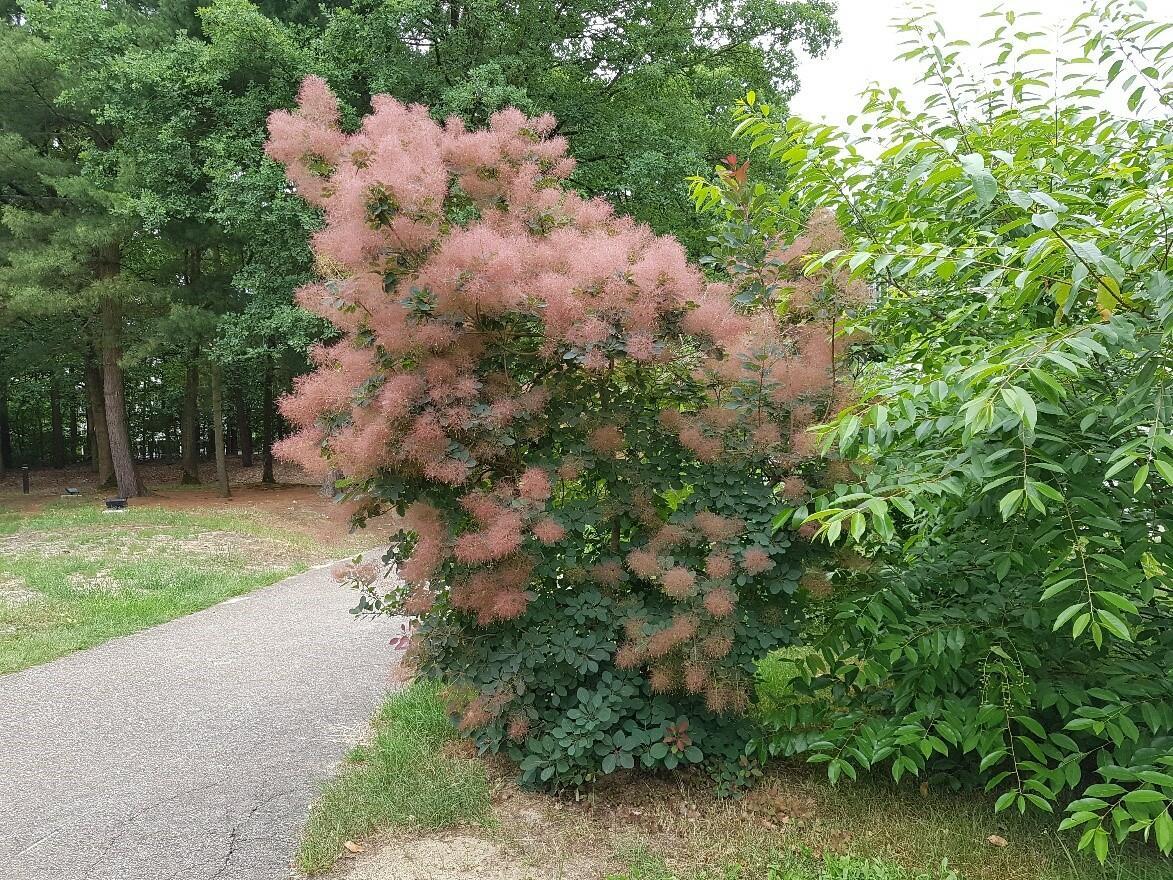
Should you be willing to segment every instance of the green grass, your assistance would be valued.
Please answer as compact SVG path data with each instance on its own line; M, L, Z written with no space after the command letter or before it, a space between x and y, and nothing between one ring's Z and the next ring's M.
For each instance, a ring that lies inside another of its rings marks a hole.
M0 510L0 674L19 670L176 618L274 582L305 569L314 547L308 538L268 526L258 517L244 513L184 511L144 506L113 514L87 502L55 502L32 514L11 510Z
M628 866L624 872L608 876L607 880L961 880L956 873L943 866L935 872L909 872L894 864L877 859L829 854L821 859L807 854L792 854L779 861L770 862L762 871L735 863L720 869L692 872L682 875L670 870L662 858L644 847L637 846L620 854Z
M485 770L477 760L452 756L444 747L457 737L434 683L421 681L389 697L375 719L375 731L372 741L353 750L348 759L348 768L326 784L307 821L295 862L301 872L312 875L328 869L342 852L345 841L360 839L379 829L400 827L437 829L462 823L484 821L490 816L490 792Z
M793 699L792 681L800 675L801 671L797 661L809 653L809 649L794 647L781 649L770 654L759 662L757 670L757 691L759 699L759 711L766 712Z

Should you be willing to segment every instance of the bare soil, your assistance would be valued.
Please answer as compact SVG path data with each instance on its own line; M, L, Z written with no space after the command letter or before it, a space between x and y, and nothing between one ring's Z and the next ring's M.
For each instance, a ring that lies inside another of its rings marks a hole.
M96 473L85 463L60 469L46 468L34 468L30 470L30 495L22 495L22 476L19 470L10 469L0 476L0 497L5 504L34 503L62 495L68 486L80 489L83 495L115 496L115 489L99 487ZM158 487L179 487L182 471L178 463L156 462L139 462L139 472L149 492ZM247 468L241 467L239 457L228 458L229 481L233 488L260 485L262 472L259 463ZM275 476L279 486L318 486L317 482L309 478L299 467L278 461L275 465ZM210 462L203 462L200 471L202 482L199 486L183 487L183 491L199 491L203 489L215 494L215 468Z
M40 600L42 594L28 589L24 578L13 575L0 575L0 605L19 605Z
M910 798L856 799L860 791L831 791L817 774L794 768L779 768L741 798L718 798L707 778L608 777L583 800L524 791L508 780L509 767L494 767L493 823L485 827L463 827L440 832L388 834L355 843L360 852L347 854L328 877L334 880L604 880L649 857L677 877L722 876L766 877L770 867L800 853L817 860L832 853L873 855L918 871L940 864L942 850L951 854L950 864L961 860L962 875L980 880L1019 880L1064 876L1052 853L1032 852L1020 830L1004 828L980 805L978 822L947 823L949 795L913 794ZM1008 846L991 847L987 836L993 830L1009 835Z
M592 880L604 877L620 868L607 845L606 830L580 811L555 798L524 792L509 783L500 783L493 799L494 823L488 827L468 826L434 832L402 832L385 834L355 845L329 876L330 880Z
M214 482L214 469L206 464L202 469L203 484L187 486L179 484L181 472L177 464L149 463L138 465L149 495L129 501L134 507L155 507L190 512L250 514L272 529L302 535L336 555L381 542L383 534L351 535L346 508L335 503L321 488L298 468L279 462L276 468L277 485L262 485L260 467L241 468L238 459L229 459L230 499L221 498ZM30 473L30 495L22 494L20 472L8 471L0 480L0 509L30 515L64 495L67 487L80 490L79 504L92 503L117 494L111 489L98 486L95 474L85 465L59 469L37 469ZM150 539L157 546L160 540L173 540L177 552L215 553L235 550L240 538L225 532L209 532L201 535L170 539L156 535ZM250 536L248 549L262 568L288 551L279 541L264 547L265 541ZM55 553L49 536L37 550L47 556ZM19 542L25 553L34 548L27 534ZM101 549L101 558L109 558L109 547ZM4 541L0 540L0 554L8 552ZM76 544L67 552L77 552Z

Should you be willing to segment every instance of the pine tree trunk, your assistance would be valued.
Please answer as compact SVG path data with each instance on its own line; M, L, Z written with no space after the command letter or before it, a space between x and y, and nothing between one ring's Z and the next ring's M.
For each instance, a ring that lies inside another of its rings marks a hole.
M76 378L70 384L69 407L69 439L67 459L71 464L79 461L79 444L80 434L78 402L76 396Z
M275 413L274 390L274 366L272 356L266 356L263 384L262 444L262 461L263 465L262 484L272 485L276 483L274 474L272 449L273 449Z
M222 375L219 369L214 367L211 374L211 396L214 443L214 450L218 485L222 496L227 498L231 496L227 468L225 442L225 428L223 406L223 388Z
M13 454L8 399L8 377L0 378L0 460L6 468L13 468Z
M251 417L247 400L239 384L233 386L232 393L232 403L236 419L236 430L237 444L240 454L242 467L253 467L253 451Z
M65 448L64 421L62 411L60 376L54 370L49 379L50 427L50 462L53 467L59 469L65 467Z
M2 427L4 436L8 434L7 387L7 377L0 377L0 427ZM0 480L2 480L9 466L11 456L2 453L3 445L4 444L0 443Z
M124 380L121 364L122 315L118 305L112 298L104 298L101 304L102 334L102 365L104 404L112 463L119 496L125 498L142 496L145 490L135 466L127 416ZM108 277L118 271L117 261L105 266Z
M185 374L183 406L181 421L181 444L182 450L181 465L182 473L181 484L199 484L199 443L200 439L199 398L199 370L197 360L199 350L193 350Z
M108 486L114 482L114 473L105 411L103 385L101 370L97 363L91 357L86 360L86 389L89 406L88 422L91 436L91 445L93 457L92 465L98 474L98 482L100 486Z
M85 447L83 455L83 459L89 462L91 471L96 473L98 469L97 441L96 434L93 428L94 422L93 408L87 399L85 410L85 422L87 427L85 438Z

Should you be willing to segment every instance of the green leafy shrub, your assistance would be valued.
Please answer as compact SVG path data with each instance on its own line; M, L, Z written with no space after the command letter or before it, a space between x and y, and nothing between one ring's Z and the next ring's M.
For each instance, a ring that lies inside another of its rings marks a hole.
M852 539L874 563L870 569L836 573L835 592L793 702L769 712L763 754L801 754L826 764L831 780L872 769L983 787L998 794L996 808L1066 813L1061 822L1104 862L1112 842L1137 836L1173 853L1173 558L1168 539L1173 522L1173 296L1169 260L1173 244L1173 130L1169 112L1173 65L1170 24L1149 21L1132 5L1108 2L1078 17L1058 45L1011 12L999 13L981 50L951 40L926 16L901 26L933 92L918 111L899 93L873 89L859 123L870 145L831 127L774 118L773 108L747 100L740 109L740 131L788 174L789 190L782 199L763 192L737 250L748 253L766 230L794 228L812 208L835 208L851 242L806 262L807 272L845 271L881 290L879 305L852 326L871 341L856 360L862 400L839 415L825 432L825 445L867 465L820 501L810 519L829 542ZM723 183L695 182L701 204L724 205ZM978 79L964 72L976 57Z
M412 615L409 659L421 673L445 680L459 725L483 750L510 754L527 782L572 787L617 770L711 764L736 783L751 730L746 721L756 659L796 638L807 593L800 588L812 550L790 518L821 474L808 428L835 400L834 353L826 320L813 312L788 311L743 285L707 284L676 243L561 187L573 167L551 118L528 119L515 109L496 114L485 132L438 125L421 109L378 96L374 112L353 135L340 132L335 98L321 81L310 78L295 113L274 113L268 151L286 165L291 182L326 215L314 245L325 280L302 289L298 300L337 325L341 339L314 355L319 367L282 406L299 431L282 444L282 453L315 470L337 468L358 522L396 510L402 535L385 560L395 569L388 585L374 566L349 567L339 573L365 583L363 610ZM729 181L739 187L743 169L733 167Z

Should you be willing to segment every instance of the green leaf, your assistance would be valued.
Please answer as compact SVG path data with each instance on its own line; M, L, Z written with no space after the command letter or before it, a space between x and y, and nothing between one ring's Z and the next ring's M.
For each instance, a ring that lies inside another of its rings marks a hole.
M1013 720L1023 725L1036 736L1042 739L1046 739L1046 732L1040 723L1031 717L1022 715L1013 716Z
M839 444L841 449L846 453L849 451L861 427L861 420L857 415L853 414L842 421L839 426Z
M1154 823L1155 839L1159 850L1166 855L1173 853L1173 820L1168 811L1160 813Z
M1007 756L1008 752L1004 748L983 756L978 769L983 772L987 770L1001 761Z
M1146 484L1150 470L1149 464L1145 464L1140 467L1134 476L1132 483L1134 493L1138 493L1142 487Z
M897 495L888 496L888 501L901 512L908 517L913 517L915 514L915 509L912 503L905 497Z
M1114 635L1126 641L1132 641L1131 635L1127 627L1122 620L1112 613L1106 610L1100 609L1096 613L1097 620L1102 626Z
M1158 771L1148 770L1142 770L1137 773L1138 778L1146 782L1157 785L1173 788L1173 776Z
M1079 581L1077 578L1065 578L1053 584L1046 589L1040 597L1040 601L1045 601L1057 595Z
M1159 458L1155 458L1152 463L1160 475L1169 486L1173 487L1173 464L1166 460Z
M999 509L1004 521L1009 519L1016 511L1020 504L1024 494L1022 489L1014 489L1003 496L999 503Z
M1080 602L1069 606L1062 611L1058 616L1052 630L1058 630L1068 622L1076 614L1087 606L1087 602Z
M1093 845L1095 856L1100 864L1104 864L1107 860L1108 848L1108 834L1103 828L1094 828Z
M1032 215L1032 222L1038 229L1049 230L1054 229L1058 222L1058 215L1052 211L1048 211L1043 213L1036 213Z
M987 205L991 203L996 196L999 187L996 179L991 172L987 170L983 170L975 174L971 175L971 180L974 190L978 197L979 202L983 205Z
M1110 604L1122 611L1129 614L1138 614L1138 607L1131 601L1125 597L1119 594L1107 591L1094 591L1094 595L1101 600Z
M1151 789L1136 789L1124 795L1123 800L1130 805L1138 805L1158 803L1163 803L1168 799L1161 792Z

